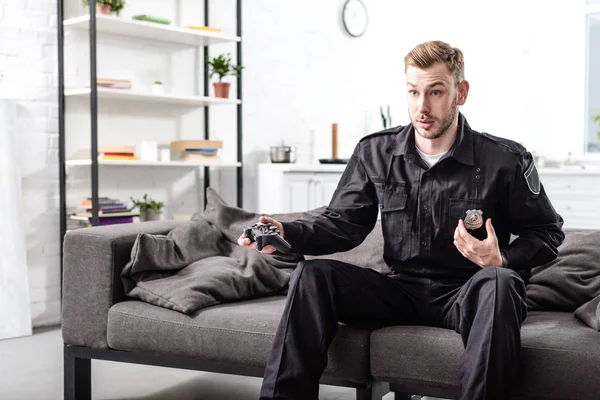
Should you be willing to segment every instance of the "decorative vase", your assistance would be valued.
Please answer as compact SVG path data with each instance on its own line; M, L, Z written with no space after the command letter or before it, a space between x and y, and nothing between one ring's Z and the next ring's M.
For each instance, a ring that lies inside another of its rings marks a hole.
M156 84L156 83L152 85L152 94L155 95L160 95L164 94L164 86L161 84Z
M229 91L230 83L226 82L215 82L213 83L214 87L215 97L220 98L229 98Z
M143 222L152 221L156 221L160 220L161 211L157 212L151 209L148 209L144 211L146 212L140 213L140 221Z
M96 6L96 10L97 14L111 15L112 13L112 9L110 4L97 4Z

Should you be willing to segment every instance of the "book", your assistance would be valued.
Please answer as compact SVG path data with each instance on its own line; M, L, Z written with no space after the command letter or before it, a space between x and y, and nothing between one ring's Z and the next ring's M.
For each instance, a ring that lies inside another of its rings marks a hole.
M206 31L215 32L220 32L223 30L220 28L218 28L206 26L188 25L187 28L189 29Z
M168 25L171 23L171 20L161 17L145 14L140 14L142 15L138 15L132 16L132 19L137 20L151 22L163 24Z
M100 197L99 196L98 201L99 206L121 205L123 205L121 201L116 199L111 199L107 197ZM87 198L81 202L81 207L86 208L91 208L92 206L92 199L88 197L89 198Z
M104 156L117 156L132 157L136 154L132 153L125 153L107 152L103 152L105 153L100 153Z
M97 80L97 87L113 89L131 89L132 85L132 80L115 79L99 78ZM88 79L86 87L90 87L92 82Z
M101 226L117 224L130 223L134 222L134 217L115 217L113 218L103 218L99 219L99 225ZM87 217L72 215L68 218L75 221L80 221L80 227L92 227L91 221L91 217Z
M208 148L218 149L222 148L222 141L214 140L182 140L180 141L172 141L170 144L171 149L177 149L181 150L190 149L210 149Z
M139 216L139 212L132 211L118 212L117 212L106 214L101 211L98 214L99 218L103 218L108 216L109 218L116 217L132 217ZM77 212L73 214L73 215L77 217L81 217L92 218L92 213L90 212Z
M98 152L101 153L135 153L137 147L133 146L99 146L98 148Z
M100 160L123 160L134 161L139 160L139 157L135 156L119 156L105 155L101 155L97 158Z
M213 162L217 163L222 161L220 157L216 155L191 154L187 153L180 156L180 160L185 161L190 161Z
M109 206L103 205L105 206L99 206L99 211L100 211L104 214L118 213L122 212L126 212L130 211L130 208L125 205L119 205ZM80 210L80 211L87 212L91 212L92 210L91 206L89 207L85 207Z

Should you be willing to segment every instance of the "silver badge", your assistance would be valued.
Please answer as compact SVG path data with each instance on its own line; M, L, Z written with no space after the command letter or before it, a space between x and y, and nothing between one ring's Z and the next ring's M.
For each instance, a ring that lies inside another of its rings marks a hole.
M464 220L464 224L467 229L476 229L480 228L483 224L483 220L482 216L483 212L480 210L467 210L466 212L466 216Z

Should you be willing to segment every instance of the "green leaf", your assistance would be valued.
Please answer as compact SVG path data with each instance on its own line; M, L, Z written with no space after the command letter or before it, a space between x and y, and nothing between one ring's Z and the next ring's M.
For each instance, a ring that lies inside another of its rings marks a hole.
M134 205L134 207L138 207L139 211L143 213L150 209L157 213L164 207L164 202L157 202L147 195L149 194L144 194L142 200L138 200L131 197L130 198Z
M234 76L238 77L240 73L243 68L242 66L236 66L232 65L232 60L230 54L221 54L213 58L208 61L208 65L210 66L210 75L211 79L214 75L218 75L220 81L227 76Z

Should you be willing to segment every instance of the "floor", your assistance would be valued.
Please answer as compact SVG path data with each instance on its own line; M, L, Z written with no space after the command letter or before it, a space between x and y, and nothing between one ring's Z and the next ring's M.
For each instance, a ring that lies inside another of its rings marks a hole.
M167 399L190 400L254 400L258 399L261 380L256 378L226 375L102 361L92 361L92 396L94 400L158 400ZM63 368L61 332L59 328L36 329L32 336L0 341L0 400L57 400L63 398ZM354 400L354 389L322 385L320 391L320 400ZM387 394L383 400L393 400L393 394Z

